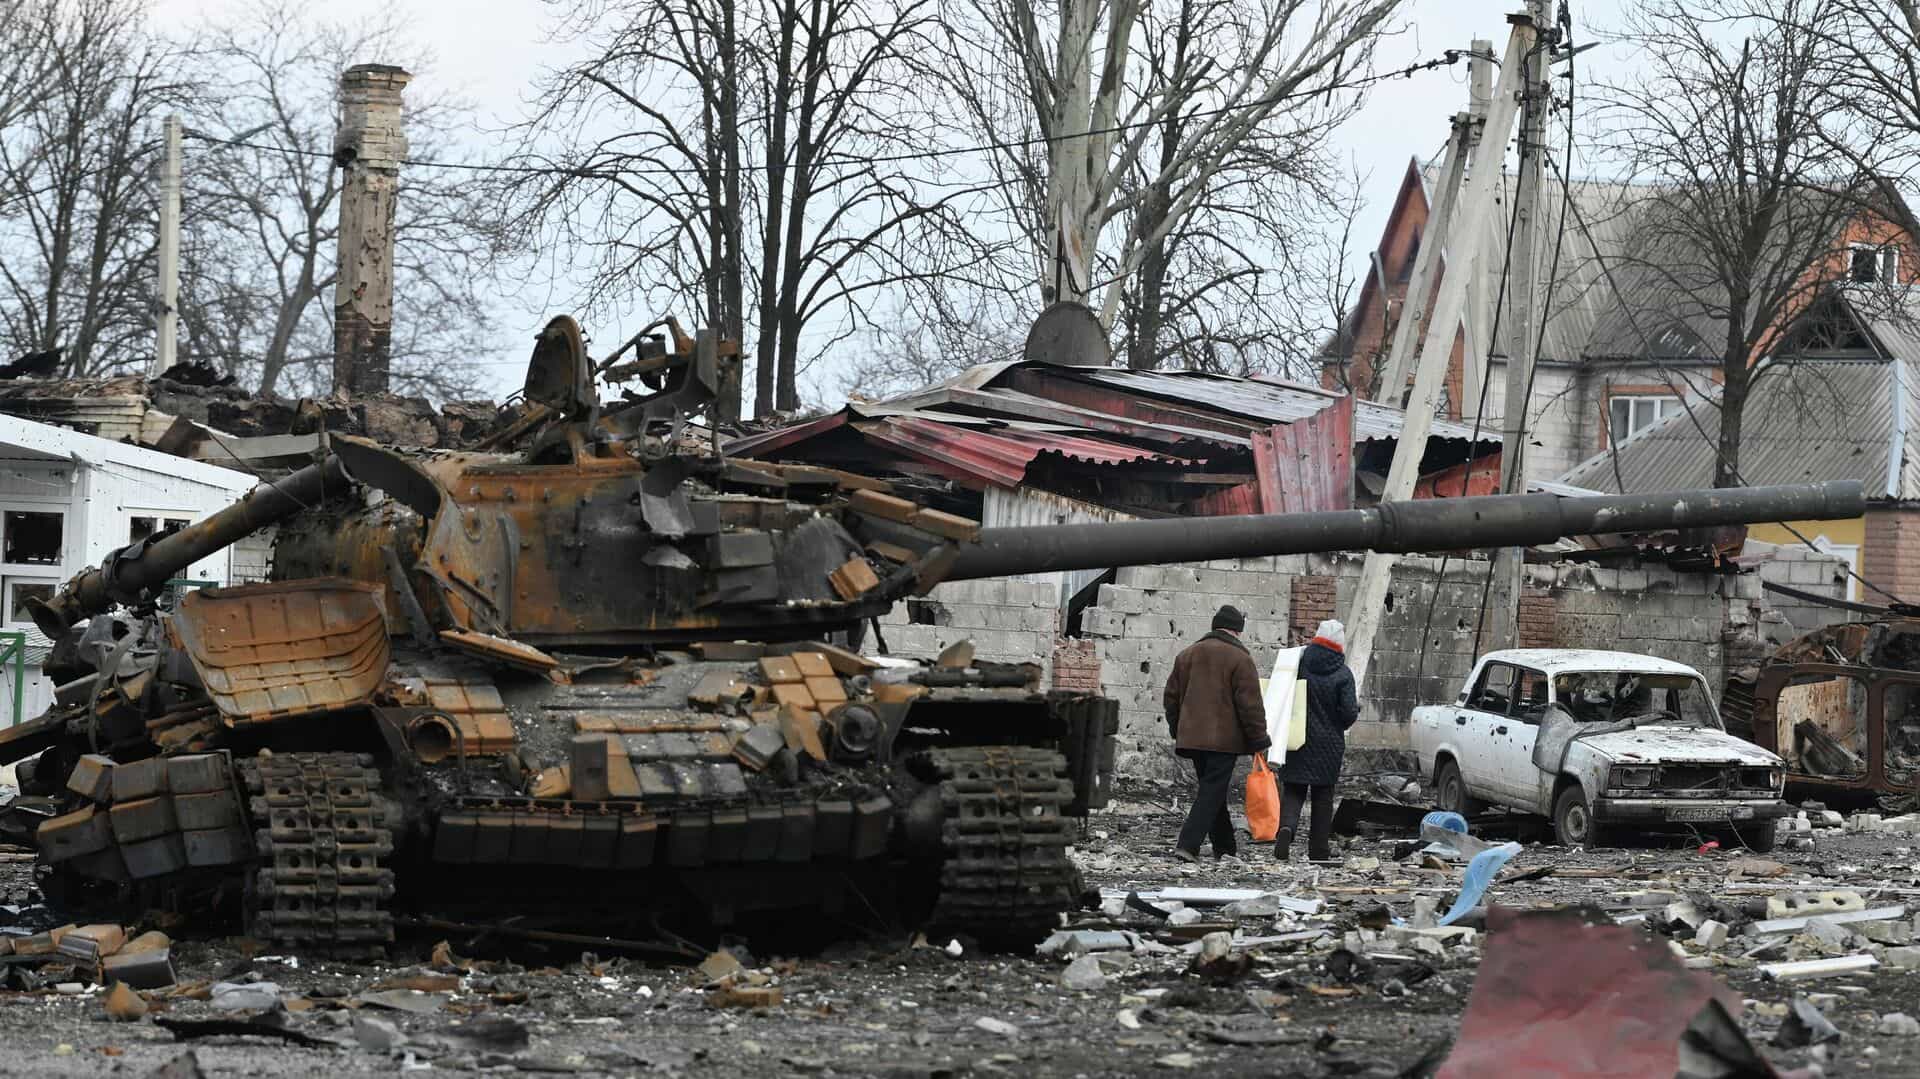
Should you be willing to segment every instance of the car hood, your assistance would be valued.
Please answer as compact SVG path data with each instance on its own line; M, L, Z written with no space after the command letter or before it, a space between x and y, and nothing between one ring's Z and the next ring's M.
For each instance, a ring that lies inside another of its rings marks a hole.
M1606 756L1615 763L1636 764L1687 763L1781 767L1783 763L1780 757L1754 744L1712 728L1662 725L1585 736L1578 739L1581 744Z

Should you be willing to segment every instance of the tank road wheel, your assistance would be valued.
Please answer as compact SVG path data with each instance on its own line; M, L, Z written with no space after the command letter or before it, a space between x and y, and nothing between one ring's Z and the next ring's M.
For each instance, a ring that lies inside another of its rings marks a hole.
M1055 751L1017 746L930 750L926 755L937 781L943 813L941 839L943 855L939 876L939 891L930 920L935 926L966 931L984 939L1010 942L1034 939L1058 926L1058 915L1070 907L1081 890L1080 877L1069 856L1070 822L1061 812L1074 798L1064 756Z
M393 872L380 864L393 853L391 822L380 794L382 779L369 756L343 753L264 754L240 763L259 859L246 888L246 928L249 935L277 947L345 955L378 954L393 938L393 921L386 904L393 894Z

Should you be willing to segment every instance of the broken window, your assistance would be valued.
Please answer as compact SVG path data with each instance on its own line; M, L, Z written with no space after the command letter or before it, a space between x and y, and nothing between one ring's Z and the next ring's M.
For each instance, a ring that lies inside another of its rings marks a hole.
M1855 283L1892 283L1898 281L1899 255L1898 246L1890 244L1853 243L1849 245L1849 279Z
M1721 729L1704 683L1694 676L1626 671L1587 671L1560 675L1555 678L1555 700L1580 722L1613 722L1641 717L1655 717L1654 722L1677 722L1690 726Z
M1486 666L1469 699L1467 706L1473 709L1503 715L1507 714L1512 699L1517 676L1517 669L1505 663L1491 663Z
M4 533L0 538L0 560L10 564L43 565L59 565L62 557L64 515L60 512L7 510L0 525Z
M1517 705L1513 714L1525 722L1537 724L1548 702L1548 680L1542 672L1528 669L1519 669Z
M32 613L27 606L27 600L36 599L45 602L53 597L56 586L55 581L14 577L6 577L4 581L4 598L7 614L7 624L33 623Z
M1610 439L1616 444L1649 427L1681 413L1682 406L1676 395L1622 395L1609 398L1610 421L1609 426Z
M174 531L191 523L188 518L175 516L135 515L129 519L128 543L136 543L162 533Z

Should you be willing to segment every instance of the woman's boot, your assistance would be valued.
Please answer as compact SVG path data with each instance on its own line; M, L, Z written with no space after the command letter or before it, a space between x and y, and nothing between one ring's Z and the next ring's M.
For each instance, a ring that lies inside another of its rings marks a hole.
M1283 827L1278 831L1273 850L1276 860L1284 862L1290 860L1290 851L1295 833L1293 828Z

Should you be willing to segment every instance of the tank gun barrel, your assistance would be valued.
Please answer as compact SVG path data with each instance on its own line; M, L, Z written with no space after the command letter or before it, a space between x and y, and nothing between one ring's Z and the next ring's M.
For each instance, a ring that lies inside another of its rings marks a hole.
M1858 480L1809 484L1602 496L1520 495L1468 497L1392 502L1366 509L1283 514L1192 518L983 529L975 544L965 545L943 580L961 580L1030 573L1361 549L1394 552L1543 544L1567 537L1802 520L1851 519L1865 513L1864 488Z
M75 623L110 609L115 603L135 604L198 561L265 527L350 488L353 482L337 457L331 456L276 481L261 484L240 500L185 528L111 552L99 566L88 568L65 583L49 602L28 601L36 624L45 634L57 638Z

